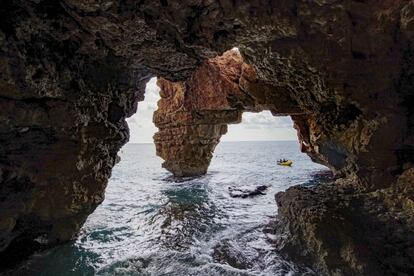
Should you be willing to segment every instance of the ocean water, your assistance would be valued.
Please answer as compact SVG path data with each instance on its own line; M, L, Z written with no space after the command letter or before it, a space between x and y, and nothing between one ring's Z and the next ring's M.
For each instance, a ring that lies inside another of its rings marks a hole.
M155 156L155 147L151 144L127 144L120 153L121 161L115 167L107 188L105 200L88 219L75 241L35 255L8 275L213 275L313 275L312 271L282 258L272 245L272 236L262 231L276 216L277 208L274 198L275 194L297 184L313 184L318 181L318 175L328 169L311 161L308 156L300 152L298 143L293 141L284 142L223 142L217 147L209 171L205 176L194 178L174 179L170 173L161 168L162 160ZM231 198L228 188L232 186L256 187L260 185L270 185L265 194L250 198ZM293 167L276 166L277 158L288 158L294 161Z

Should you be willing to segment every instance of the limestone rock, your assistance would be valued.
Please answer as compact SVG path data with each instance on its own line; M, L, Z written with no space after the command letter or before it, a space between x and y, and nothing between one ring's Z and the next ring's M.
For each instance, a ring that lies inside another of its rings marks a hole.
M229 51L223 58L216 58L208 61L197 70L189 81L174 83L161 78L157 82L161 89L157 112L154 113L154 123L160 129L154 136L157 154L166 160L162 166L177 176L193 176L205 174L212 157L214 149L219 142L221 136L227 132L227 123L241 122L241 112L230 106L227 97L230 93L241 92L236 82L241 72L241 66L243 62L241 56Z
M280 219L273 228L277 234L278 239L276 243L280 251L303 263L313 263L316 270L325 275L391 275L395 274L408 275L413 271L414 249L414 216L412 211L413 187L413 168L404 172L393 187L378 190L374 192L360 192L351 187L356 183L344 188L346 183L332 183L326 186L306 187L293 187L282 193L276 194L276 199L279 209ZM404 193L399 189L404 185Z
M414 157L414 115L412 106L414 85L414 7L411 0L328 1L267 1L251 0L233 1L197 0L185 1L3 0L0 9L0 246L2 264L17 260L39 248L66 241L74 237L87 217L104 198L104 191L119 149L128 139L128 129L124 119L134 113L138 101L142 101L145 84L151 76L159 76L164 95L154 120L161 131L155 137L158 154L166 159L166 167L179 175L205 173L213 151L228 123L239 123L243 111L271 110L274 115L292 115L303 150L314 160L330 167L339 180L319 190L295 188L278 197L282 221L289 222L291 237L285 244L307 252L304 262L326 274L369 273L377 259L379 273L410 273L412 269L412 191L410 187ZM243 59L229 53L225 59L219 55L237 46ZM363 228L363 238L371 234L374 240L360 241L354 232ZM372 246L367 255L357 253L358 244ZM323 226L329 221L347 226L330 229ZM301 227L313 240L301 240ZM331 240L340 240L339 247L332 246ZM348 204L355 213L340 208ZM319 215L314 214L315 210L324 211Z

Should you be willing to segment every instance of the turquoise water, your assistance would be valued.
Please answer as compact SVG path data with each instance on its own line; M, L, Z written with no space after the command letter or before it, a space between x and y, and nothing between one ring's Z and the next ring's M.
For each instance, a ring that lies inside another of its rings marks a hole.
M312 275L311 271L282 258L272 245L272 236L262 231L274 219L278 211L274 198L275 193L282 191L293 185L315 183L315 175L327 169L311 161L308 156L300 152L297 142L223 142L217 148L208 173L202 177L190 179L175 179L161 167L162 160L155 156L155 149L153 144L127 144L120 153L121 161L114 169L107 188L105 200L87 220L78 238L73 242L36 255L9 274L14 275L301 275L305 274ZM254 187L259 185L270 185L266 195L249 198L231 198L227 187L240 186ZM284 157L294 160L292 168L276 166L276 159Z

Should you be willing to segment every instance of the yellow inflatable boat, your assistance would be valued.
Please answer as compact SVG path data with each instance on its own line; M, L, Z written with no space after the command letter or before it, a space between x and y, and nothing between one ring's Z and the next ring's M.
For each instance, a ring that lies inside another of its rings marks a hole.
M292 160L288 160L284 162L282 162L278 161L277 164L277 165L284 166L290 166L294 163L293 162Z

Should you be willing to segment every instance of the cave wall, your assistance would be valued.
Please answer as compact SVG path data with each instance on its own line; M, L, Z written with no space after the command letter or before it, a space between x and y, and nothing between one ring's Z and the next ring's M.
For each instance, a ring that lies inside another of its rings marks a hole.
M302 150L310 155L313 160L329 166L337 176L350 177L354 175L361 180L360 187L374 189L392 183L397 175L412 165L412 109L410 105L412 86L412 3L404 1L347 1L329 2L279 1L264 4L259 1L239 2L236 8L230 4L222 4L219 8L215 2L204 3L200 2L195 6L201 11L188 32L173 31L176 39L203 53L207 46L224 51L237 45L246 63L253 65L259 80L272 88L270 93L276 95L271 102L277 102L286 99L298 107L299 111L285 113L284 115L294 115L295 126L300 132ZM177 30L188 28L187 21L182 22L182 15L189 13L185 4L174 3L160 8L159 14L146 22L159 30L168 30L173 20ZM196 85L207 85L200 79Z
M308 235L318 224L305 216L292 216L301 208L311 208L338 192L336 187L350 187L351 202L370 202L366 208L355 208L367 217L379 206L384 207L382 214L392 214L396 210L403 210L400 224L406 226L407 233L392 240L406 246L388 252L403 252L402 260L413 260L409 241L412 230L409 223L412 192L403 183L411 183L410 169L413 165L413 77L414 3L405 0L327 1L261 1L225 1L203 0L179 1L154 1L4 0L0 8L0 247L2 260L16 260L35 249L71 239L77 232L87 217L103 199L106 184L117 158L116 152L128 139L128 129L124 119L134 113L138 101L143 100L145 82L154 76L170 81L180 83L182 91L193 91L198 81L191 85L192 78L206 61L234 47L238 47L244 60L231 75L238 79L222 79L229 91L237 92L232 99L218 99L221 106L231 106L231 115L215 109L194 116L203 106L192 106L187 101L186 120L177 120L160 112L156 121L162 132L171 129L172 124L190 139L197 132L196 144L206 135L210 138L202 154L209 157L227 123L239 120L240 110L252 108L250 95L255 95L254 108L269 109L276 115L291 115L299 132L301 147L313 160L328 165L342 181L337 181L330 192L314 191L316 200L303 200L310 205L286 204L295 201L295 195L308 199L305 192L289 191L277 198L284 225L291 225L289 231L297 236L299 229L305 229L301 235L314 239L296 243L301 249L308 248L306 262L327 274L347 266L352 273L364 273L364 262L334 262L325 255L333 249L321 242L326 235ZM156 136L158 154L163 155L171 149L181 150L186 144L172 146ZM394 271L402 271L409 266L387 258L382 267L393 267ZM189 97L193 103L215 91L200 91ZM364 220L346 216L345 220L354 228L358 228ZM394 222L386 219L373 225L379 229L385 229ZM162 101L169 105L176 95L166 93ZM207 163L201 161L195 165L205 171ZM344 195L329 206L346 201ZM337 209L327 217L342 216ZM174 160L165 167L175 171ZM369 251L369 259L382 257ZM189 146L186 154L193 154L193 147ZM380 200L371 193L382 193ZM402 208L396 202L405 202Z
M2 3L1 25L0 86L0 235L1 267L42 247L72 239L89 215L104 199L104 191L113 166L117 161L116 153L128 140L128 127L124 119L135 112L137 101L143 99L145 84L149 79L148 73L130 70L125 59L116 55L87 32L79 28L78 23L70 17L62 6L47 2L36 4L11 1Z
M167 40L157 38L156 31L147 25L142 13L131 9L131 3L123 5L114 2L56 1L10 1L2 1L0 9L0 142L0 242L1 268L30 254L35 250L72 239L77 233L89 214L103 201L105 188L113 166L118 161L117 152L128 140L129 133L125 118L136 112L137 102L144 99L145 84L152 76L168 74L177 78L182 78L197 65L199 58L183 53Z

